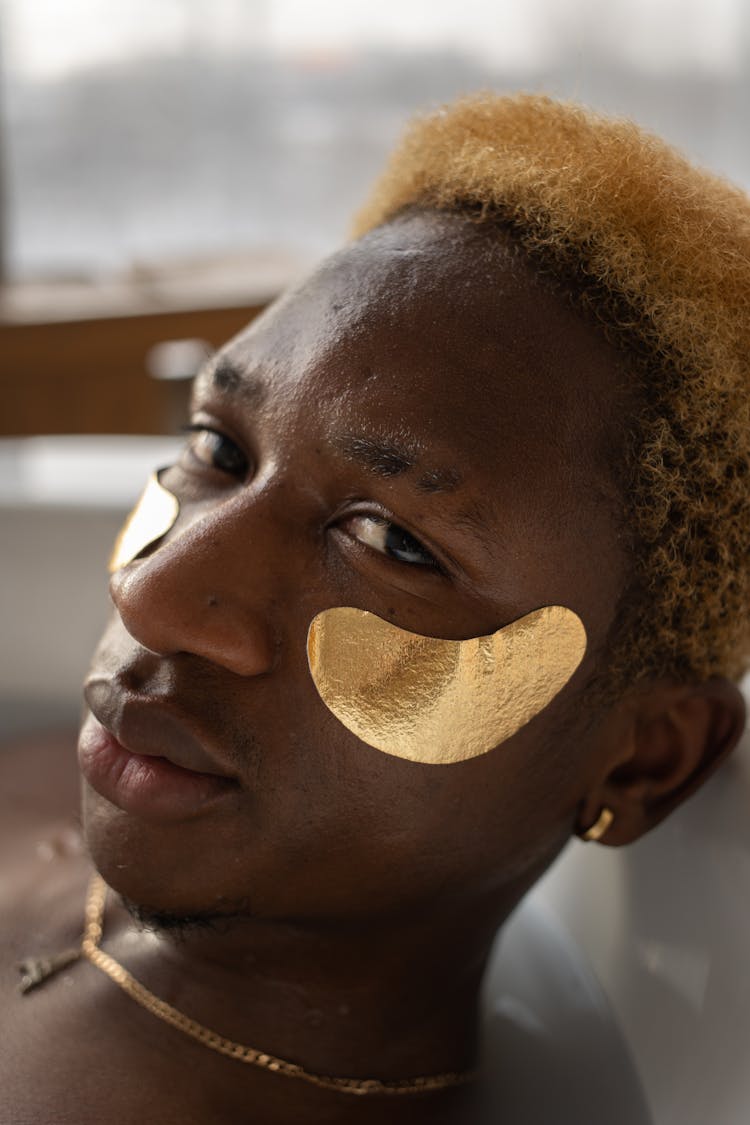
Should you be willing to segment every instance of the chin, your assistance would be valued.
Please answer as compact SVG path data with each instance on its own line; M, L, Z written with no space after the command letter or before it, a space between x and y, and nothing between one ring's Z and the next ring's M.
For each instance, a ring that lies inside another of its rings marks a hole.
M222 872L206 841L200 839L207 834L193 830L196 826L152 823L138 819L115 807L88 787L84 786L82 817L84 840L93 864L111 888L136 911L144 915L205 918L234 914L248 909L246 889L228 885L226 865Z

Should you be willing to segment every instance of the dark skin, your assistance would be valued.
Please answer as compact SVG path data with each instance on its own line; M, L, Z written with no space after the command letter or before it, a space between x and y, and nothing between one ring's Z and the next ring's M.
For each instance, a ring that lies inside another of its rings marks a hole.
M83 828L92 858L115 892L164 920L196 916L213 924L144 931L110 894L104 946L151 989L208 1027L321 1073L387 1079L466 1069L474 1063L477 988L495 930L574 832L589 827L605 803L616 813L606 844L627 844L667 814L731 750L743 726L742 699L732 684L654 682L598 710L587 688L606 665L605 642L628 571L613 462L627 397L622 362L611 347L498 238L451 216L413 215L348 248L230 344L196 385L194 422L202 427L162 481L181 501L180 519L163 542L113 576L114 614L93 661L83 742L101 721L144 754L174 756L191 769L213 767L229 779L222 796L187 818L135 814L83 783ZM316 1122L468 1122L481 1113L466 1090L403 1099L349 1098L234 1062L194 1044L137 1006L91 966L80 962L22 999L6 963L1 1010L12 1030L0 1069L3 1104L30 1122ZM397 759L364 745L326 710L306 669L305 640L309 622L322 609L347 605L369 610L415 633L458 639L486 634L549 603L573 608L585 624L590 643L582 665L557 698L503 745L471 761L436 767ZM47 809L6 826L18 858L2 891L9 959L58 951L78 941L90 862ZM57 833L58 851L41 854L37 844Z

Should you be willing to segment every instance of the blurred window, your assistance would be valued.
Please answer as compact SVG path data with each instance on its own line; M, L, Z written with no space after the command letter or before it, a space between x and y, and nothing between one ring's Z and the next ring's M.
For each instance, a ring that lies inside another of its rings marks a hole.
M750 4L739 0L499 0L383 0L367 5L344 0L64 0L0 0L2 54L3 258L6 278L20 282L44 279L143 278L159 267L217 260L228 269L248 256L264 269L318 256L343 240L350 217L410 112L474 89L542 89L632 115L739 182L750 183L750 152L746 141L750 82Z
M380 0L371 4L331 0L0 0L0 281L0 387L5 405L1 424L4 433L160 433L173 431L187 415L187 378L196 357L234 334L307 265L343 241L349 221L410 114L480 88L543 90L636 118L737 182L750 184L750 151L746 141L750 83L750 3L743 0Z

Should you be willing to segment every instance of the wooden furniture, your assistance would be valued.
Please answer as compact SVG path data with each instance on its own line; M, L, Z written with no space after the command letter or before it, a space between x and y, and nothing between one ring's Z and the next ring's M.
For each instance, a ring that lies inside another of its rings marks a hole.
M0 381L2 397L0 431L9 437L41 433L172 433L184 420L188 394L187 383L155 379L147 373L147 355L154 346L166 340L197 338L216 348L244 326L263 308L262 303L250 303L242 306L130 313L92 318L41 322L0 322Z
M188 396L187 379L195 370L154 378L153 349L166 342L193 341L209 353L247 325L278 293L310 268L310 258L282 251L260 250L214 260L167 265L157 268L135 267L123 277L100 281L18 282L0 285L0 434L7 436L71 433L171 433L184 421Z

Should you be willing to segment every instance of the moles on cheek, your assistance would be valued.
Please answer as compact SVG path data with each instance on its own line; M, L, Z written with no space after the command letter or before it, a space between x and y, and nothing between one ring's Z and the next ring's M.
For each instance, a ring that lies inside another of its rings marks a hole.
M513 735L552 701L579 666L586 650L586 632L578 615L562 606L548 606L531 613L488 636L460 641L436 639L405 631L368 612L349 607L332 608L316 616L308 633L308 656L311 674L322 700L340 722L365 743L388 754L424 764L445 764L483 755Z

